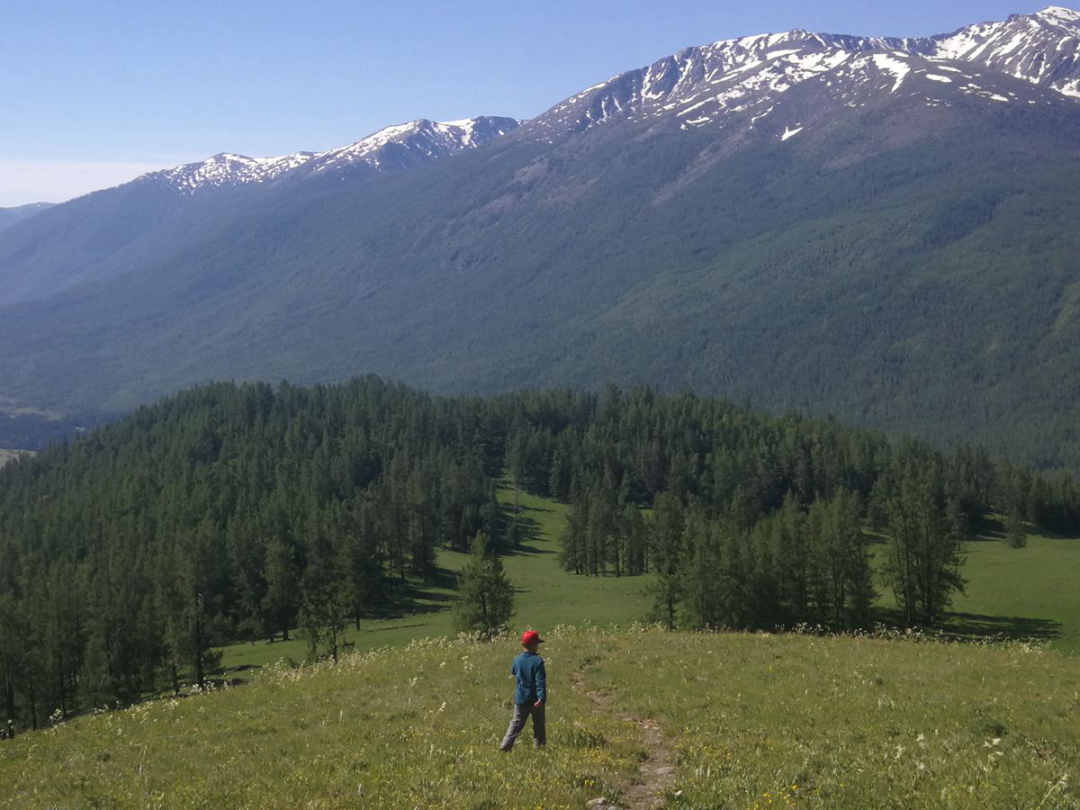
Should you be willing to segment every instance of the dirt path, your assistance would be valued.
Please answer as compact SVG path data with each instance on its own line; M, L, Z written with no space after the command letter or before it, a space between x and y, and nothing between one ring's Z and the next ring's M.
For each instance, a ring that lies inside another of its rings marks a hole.
M652 810L666 806L666 797L674 783L675 767L675 757L656 721L639 717L633 714L616 708L613 697L588 689L582 670L572 673L572 687L582 693L601 710L607 713L614 713L627 722L634 724L639 729L641 740L647 751L647 756L641 763L638 777L624 788L622 802L618 805L594 800L588 804L595 808L645 808Z

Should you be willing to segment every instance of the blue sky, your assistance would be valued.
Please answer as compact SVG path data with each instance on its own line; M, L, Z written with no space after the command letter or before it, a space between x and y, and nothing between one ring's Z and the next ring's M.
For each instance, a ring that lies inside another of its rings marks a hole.
M6 0L0 20L0 206L62 199L121 182L149 170L229 151L258 156L328 148L348 143L386 125L424 117L443 120L490 114L531 117L583 88L619 72L647 64L682 47L743 35L794 28L861 34L918 35L950 31L968 23L1034 11L1048 3L1017 0L839 0L760 0L750 3L691 0L547 0L543 2L436 0L322 0L112 1Z

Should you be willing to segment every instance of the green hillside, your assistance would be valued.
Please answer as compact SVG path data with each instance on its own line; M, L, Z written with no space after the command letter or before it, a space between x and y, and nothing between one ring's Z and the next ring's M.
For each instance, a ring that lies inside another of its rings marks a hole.
M1080 589L1075 588L1076 573L1080 568L1080 539L1049 538L1030 535L1026 549L1014 550L998 540L983 539L966 545L966 593L956 595L943 628L947 635L983 641L1001 637L1017 640L1046 642L1061 653L1080 655ZM565 528L566 505L504 487L499 490L500 501L508 506L517 501L530 534L523 550L504 557L505 568L519 595L512 627L519 630L564 625L606 627L646 621L651 604L652 577L613 577L586 579L566 572L558 563L559 539ZM442 587L423 588L416 602L418 611L394 619L364 620L359 630L347 630L348 643L354 652L365 652L387 646L402 646L420 638L455 638L450 610L455 593L452 579L446 578ZM259 669L282 660L303 661L307 642L298 638L287 641L245 643L224 647L221 664L225 678L246 680L258 675ZM463 552L442 551L438 563L447 573L457 571L467 557ZM887 590L879 599L880 618L888 621L897 604Z
M492 643L438 641L347 657L339 666L272 670L251 685L81 719L0 745L0 778L5 806L212 807L579 807L601 796L628 806L648 806L653 794L670 807L1075 807L1079 798L1070 776L1080 764L1080 727L1076 723L1078 679L1074 661L1023 647L989 647L862 639L563 630L552 632L544 650L550 679L549 746L540 753L523 744L507 757L496 746L508 716L511 691L506 670L516 644L507 637Z

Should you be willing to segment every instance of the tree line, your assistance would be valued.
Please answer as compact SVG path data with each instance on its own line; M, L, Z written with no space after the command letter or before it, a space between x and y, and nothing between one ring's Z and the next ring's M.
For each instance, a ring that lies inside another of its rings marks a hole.
M0 470L0 703L5 721L20 727L39 727L53 712L128 703L148 694L206 684L217 667L216 646L241 640L283 639L300 630L315 655L337 656L345 628L365 618L404 612L416 584L436 578L438 549L472 550L476 569L500 584L503 578L489 552L519 540L498 506L495 483L504 473L525 490L572 503L563 555L565 567L586 576L653 574L657 615L683 626L760 626L815 619L835 624L860 623L872 598L864 524L893 539L889 576L911 621L934 621L956 570L956 542L992 508L1044 528L1067 532L1080 528L1080 494L1071 477L1047 478L964 448L945 454L920 444L796 415L773 416L723 401L609 387L600 395L565 391L528 392L489 398L437 398L371 377L333 386L213 385L192 389ZM508 610L504 583L496 604L479 608L483 622Z

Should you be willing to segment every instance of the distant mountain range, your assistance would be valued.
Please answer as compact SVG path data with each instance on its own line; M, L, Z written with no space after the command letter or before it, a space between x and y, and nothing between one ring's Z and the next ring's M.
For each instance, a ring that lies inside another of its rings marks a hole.
M205 231L228 219L235 206L253 205L268 194L287 195L294 182L335 184L346 180L354 184L381 175L414 168L455 153L476 148L516 128L517 122L510 118L484 117L444 123L423 120L386 128L352 144L321 153L303 152L273 158L255 158L223 152L207 160L147 174L120 186L78 198L29 223L0 246L0 305L47 297L84 282L98 280L141 268L165 252L202 237ZM257 189L257 196L238 199L238 192Z
M4 208L0 208L0 231L5 229L21 221L50 207L51 203L35 203L16 207Z
M936 440L977 439L1047 466L1080 463L1080 437L1075 436L1080 338L1080 239L1076 190L1080 185L1080 12L1054 7L936 37L894 40L791 31L693 47L588 88L529 121L495 118L395 126L342 149L259 160L226 153L59 205L4 230L0 244L0 393L26 403L69 410L119 410L210 378L283 378L309 383L373 371L443 391L487 391L530 385L648 382L835 414L859 423L917 432Z

